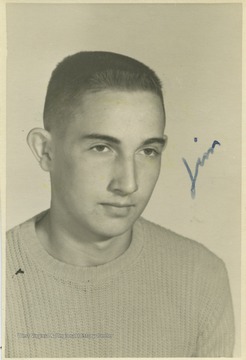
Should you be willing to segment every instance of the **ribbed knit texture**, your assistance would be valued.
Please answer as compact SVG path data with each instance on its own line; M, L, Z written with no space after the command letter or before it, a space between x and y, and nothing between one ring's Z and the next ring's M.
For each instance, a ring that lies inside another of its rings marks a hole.
M199 243L185 238L141 218L134 225L132 242L126 252L116 259L107 264L90 267L79 267L63 263L50 256L42 247L35 233L36 217L8 231L7 242L6 357L189 357L231 357L234 343L234 322L228 277L224 264L220 259ZM16 274L20 268L23 272Z

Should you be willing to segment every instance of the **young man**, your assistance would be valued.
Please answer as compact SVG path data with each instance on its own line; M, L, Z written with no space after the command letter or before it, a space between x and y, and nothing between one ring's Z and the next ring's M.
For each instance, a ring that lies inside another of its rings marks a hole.
M35 128L28 134L28 143L42 169L50 173L51 185L51 208L9 231L7 242L7 276L6 357L211 357L232 356L234 337L234 323L228 278L223 262L201 245L145 220L140 216L148 202L159 175L161 163L161 155L167 139L164 134L165 112L160 80L153 71L143 64L126 56L107 52L80 52L63 60L53 72L48 88L44 110L44 129Z

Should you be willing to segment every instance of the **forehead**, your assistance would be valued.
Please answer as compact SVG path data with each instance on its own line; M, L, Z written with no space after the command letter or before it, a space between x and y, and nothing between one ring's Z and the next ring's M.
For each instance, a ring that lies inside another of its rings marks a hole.
M73 110L73 118L68 127L68 134L75 133L103 132L105 134L115 135L119 136L125 133L131 133L136 134L144 132L146 135L158 132L163 132L164 128L164 112L162 102L158 95L148 91L129 91L107 90L97 92L84 94Z

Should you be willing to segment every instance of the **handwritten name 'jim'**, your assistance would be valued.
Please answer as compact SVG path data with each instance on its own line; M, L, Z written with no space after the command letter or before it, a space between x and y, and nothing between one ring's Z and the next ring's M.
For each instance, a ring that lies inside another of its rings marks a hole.
M212 145L208 150L208 151L204 153L202 159L200 158L198 158L196 164L194 176L185 158L182 158L182 160L188 172L189 176L191 180L191 197L194 199L196 195L196 182L198 175L200 166L204 166L205 160L208 160L209 156L209 155L214 153L214 149L216 145L222 145L216 140L214 140Z

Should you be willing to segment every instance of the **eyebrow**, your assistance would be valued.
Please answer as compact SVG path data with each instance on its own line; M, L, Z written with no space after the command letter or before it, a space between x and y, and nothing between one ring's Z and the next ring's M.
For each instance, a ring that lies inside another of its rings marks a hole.
M162 145L163 147L165 143L166 142L164 138L163 138L156 137L148 139L143 142L143 145L147 145L155 143L158 143Z
M121 143L120 140L114 137L106 135L94 133L90 134L87 135L83 136L82 135L82 139L95 139L102 140L110 142L117 144L120 144Z
M95 139L107 141L118 145L122 142L120 140L114 137L107 135L93 133L91 134L90 134L82 136L82 139ZM154 137L146 140L141 144L144 145L149 145L155 143L160 143L163 147L165 143L165 139L161 137Z

